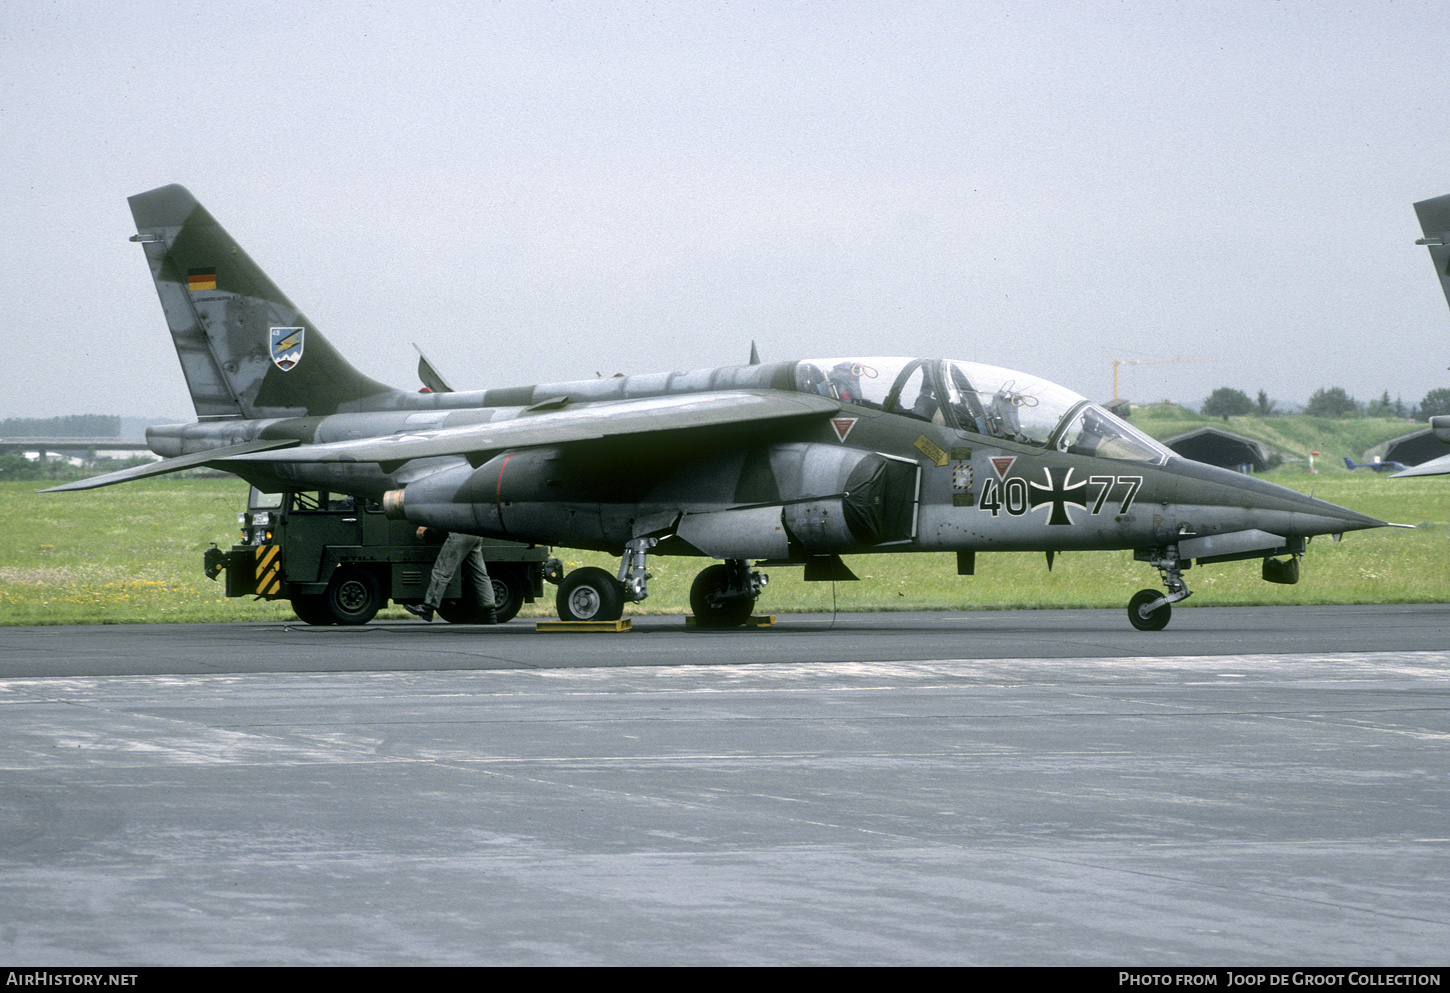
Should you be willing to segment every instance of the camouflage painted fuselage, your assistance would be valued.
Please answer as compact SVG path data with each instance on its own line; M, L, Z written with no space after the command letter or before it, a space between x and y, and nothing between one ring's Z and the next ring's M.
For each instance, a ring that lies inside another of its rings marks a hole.
M1180 459L1102 408L1055 384L998 367L938 359L838 357L460 393L414 393L382 385L354 369L182 187L168 186L130 198L139 233L200 421L149 431L151 446L168 461L60 488L102 485L200 464L226 469L265 489L323 489L383 500L390 513L423 524L503 539L618 552L631 542L658 538L652 553L702 555L724 560L791 559L860 552L1145 549L1177 558L1243 553L1271 554L1303 537L1379 526L1382 522L1250 477Z
M234 420L155 429L150 437L159 455L176 456L251 440L293 439L307 446L329 445L328 461L280 461L290 450L233 458L225 466L262 488L320 488L374 497L402 489L404 514L418 523L521 541L617 551L631 538L656 531L677 534L656 553L703 554L718 558L785 558L800 554L960 550L992 551L1145 548L1169 544L1181 538L1256 529L1287 537L1341 532L1378 524L1372 519L1260 480L1164 454L1156 458L1114 459L1062 450L1052 433L1039 444L1014 441L895 411L794 390L796 362L681 374L640 376L471 393L401 394L389 402L411 408L340 413L317 417ZM347 461L346 443L419 438L441 431L539 420L551 411L527 412L530 406L566 399L556 410L607 412L625 400L717 394L763 396L802 407L789 419L694 427L678 416L651 433L509 448L474 464L464 455L434 455L410 460L388 472L368 455ZM849 514L849 500L863 494L886 505L880 513Z

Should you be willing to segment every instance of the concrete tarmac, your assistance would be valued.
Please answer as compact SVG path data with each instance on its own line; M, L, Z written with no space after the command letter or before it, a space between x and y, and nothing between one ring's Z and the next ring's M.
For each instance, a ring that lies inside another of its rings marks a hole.
M516 964L1442 965L1450 948L1450 606L1397 607L1179 610L1164 633L1132 632L1122 610L799 616L763 631L685 632L681 618L642 618L628 635L538 635L526 621L485 629L391 621L354 629L272 624L0 629L0 965L297 964Z

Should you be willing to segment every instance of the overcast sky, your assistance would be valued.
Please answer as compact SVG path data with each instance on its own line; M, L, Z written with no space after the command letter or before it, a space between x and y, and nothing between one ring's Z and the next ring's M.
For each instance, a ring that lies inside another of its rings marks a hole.
M185 184L343 353L373 378L415 388L416 341L457 388L481 388L744 363L754 339L766 360L842 354L951 356L1031 371L1098 400L1112 396L1111 355L1123 360L1224 359L1124 367L1121 392L1132 400L1198 402L1224 384L1294 404L1324 385L1414 402L1450 382L1450 314L1422 247L1411 202L1450 192L1450 11L1443 2L1281 2L615 3L9 2L0 7L0 291L10 328L0 338L0 417L98 413L190 420L194 415L125 199L168 182Z

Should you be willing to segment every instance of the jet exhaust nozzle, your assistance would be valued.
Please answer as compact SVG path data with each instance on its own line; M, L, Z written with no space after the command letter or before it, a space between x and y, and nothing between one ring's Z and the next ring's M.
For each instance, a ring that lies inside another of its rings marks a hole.
M392 520L406 520L404 509L404 489L387 490L383 495L382 502L383 511L386 518Z

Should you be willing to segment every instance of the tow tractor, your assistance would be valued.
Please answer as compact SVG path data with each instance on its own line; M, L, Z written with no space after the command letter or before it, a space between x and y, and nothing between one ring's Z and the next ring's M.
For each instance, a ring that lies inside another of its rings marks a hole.
M238 515L242 541L225 552L213 544L204 555L205 574L214 581L224 570L227 597L256 596L267 600L287 599L300 619L312 625L358 625L368 623L389 600L399 603L422 603L442 536L419 536L413 523L389 520L377 502L323 491L264 492L252 487L246 509ZM563 568L547 547L484 539L481 549L494 590L498 620L504 622L516 616L523 604L543 595L543 582L558 583ZM453 624L478 622L471 599L463 596L464 569L453 576L437 613Z

